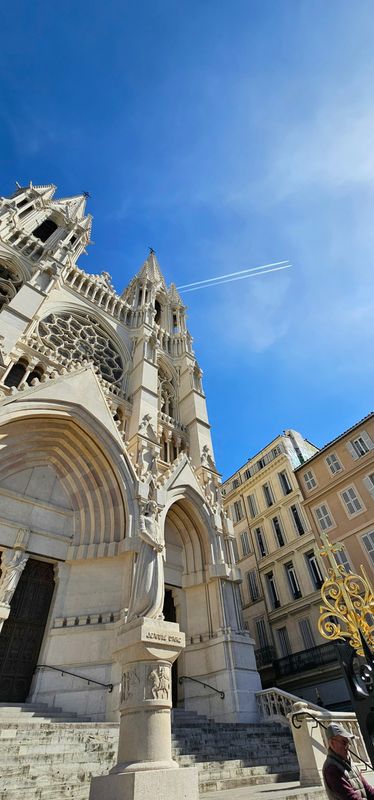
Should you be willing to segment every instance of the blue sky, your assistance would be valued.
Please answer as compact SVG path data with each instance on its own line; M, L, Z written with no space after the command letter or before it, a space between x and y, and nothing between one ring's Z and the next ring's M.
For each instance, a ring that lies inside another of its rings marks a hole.
M0 194L13 192L14 182L57 183L61 197L89 190L95 245L79 263L88 272L109 271L120 291L147 257L148 245L154 247L167 280L181 284L269 262L290 259L293 269L186 295L190 328L203 372L218 467L226 477L285 428L294 427L320 446L366 414L373 407L374 113L374 8L372 2L343 0L142 0L135 3L116 0L66 0L62 7L47 2L19 0L0 9L1 72L0 77Z

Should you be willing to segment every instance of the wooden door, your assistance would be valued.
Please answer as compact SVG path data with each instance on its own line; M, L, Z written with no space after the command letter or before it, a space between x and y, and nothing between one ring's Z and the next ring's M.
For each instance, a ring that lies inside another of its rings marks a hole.
M47 563L29 558L27 562L11 602L11 610L9 618L4 623L0 636L0 702L14 703L25 702L29 692L32 678L37 663L54 588L54 571L53 564Z

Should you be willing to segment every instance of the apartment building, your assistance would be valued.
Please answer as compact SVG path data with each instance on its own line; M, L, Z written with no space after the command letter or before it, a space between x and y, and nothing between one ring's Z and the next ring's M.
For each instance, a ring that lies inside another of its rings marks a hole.
M348 697L337 660L334 646L324 640L319 633L317 625L319 615L320 591L324 575L324 564L319 554L314 528L309 514L303 509L303 493L296 475L303 472L306 463L318 458L318 449L295 430L287 430L271 442L245 464L223 484L225 506L233 522L236 541L236 559L243 576L241 591L244 622L256 642L256 660L264 688L273 685L313 701L321 698L326 706L344 705Z
M330 540L342 542L345 549L335 553L336 560L345 566L348 571L358 572L362 563L369 577L373 575L374 563L374 413L371 413L310 457L308 462L300 465L294 473L304 498L303 507L308 523L315 532L317 541L323 532L327 532Z

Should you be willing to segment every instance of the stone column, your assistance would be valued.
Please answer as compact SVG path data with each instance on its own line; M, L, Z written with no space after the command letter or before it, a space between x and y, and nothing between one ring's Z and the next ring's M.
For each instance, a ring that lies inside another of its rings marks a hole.
M179 624L143 617L124 624L119 634L119 647L113 657L121 663L122 681L120 708L121 715L117 764L107 776L94 778L91 783L90 800L142 800L146 797L167 800L178 798L185 800L198 800L197 770L193 768L180 770L171 753L171 666L185 644L185 635L179 631Z

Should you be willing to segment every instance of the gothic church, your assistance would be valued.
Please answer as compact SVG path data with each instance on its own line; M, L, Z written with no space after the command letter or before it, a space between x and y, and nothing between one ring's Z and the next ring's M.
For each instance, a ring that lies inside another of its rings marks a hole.
M241 577L233 557L233 527L223 511L219 476L215 464L201 374L186 325L186 310L174 285L167 287L153 251L121 295L114 290L108 272L92 276L76 264L90 242L91 216L85 212L86 195L55 199L55 185L35 186L31 184L0 200L0 702L42 702L101 721L118 719L120 668L115 658L118 627L130 616L137 556L141 548L140 521L145 508L151 503L162 535L163 589L161 600L164 618L179 623L187 642L174 668L173 703L223 721L253 721L256 717L255 693L260 687L251 637L243 628L238 587Z

